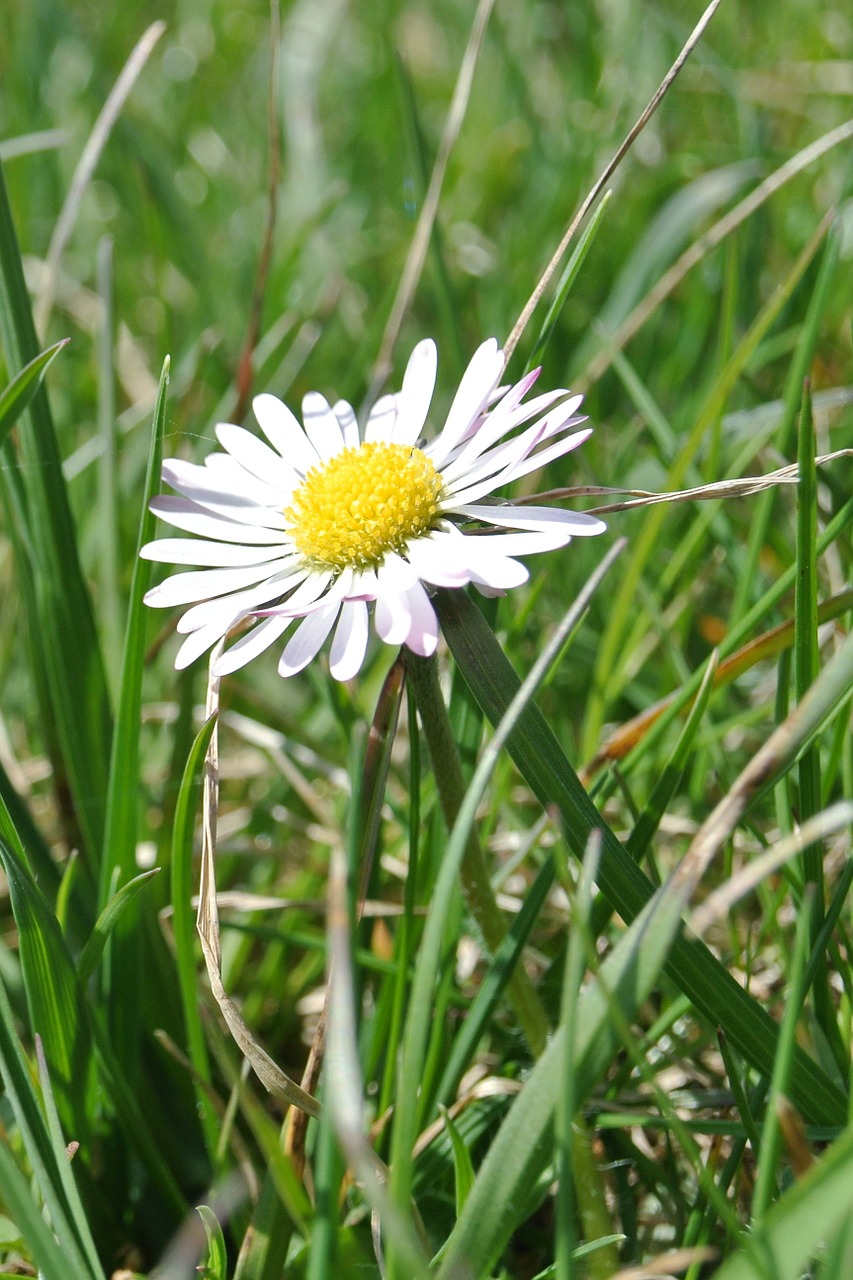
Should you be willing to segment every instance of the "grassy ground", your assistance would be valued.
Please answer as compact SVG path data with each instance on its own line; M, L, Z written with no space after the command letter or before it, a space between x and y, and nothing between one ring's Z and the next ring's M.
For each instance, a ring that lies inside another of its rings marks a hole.
M796 156L846 122L853 76L853 25L844 7L722 5L673 88L608 185L612 192L552 326L544 324L556 280L519 341L510 375L541 362L543 385L582 388L595 435L527 487L678 491L799 465L799 483L610 512L607 535L531 561L531 582L482 614L466 596L442 596L439 669L467 795L455 821L432 686L377 641L357 682L335 686L323 658L287 683L276 676L274 651L221 684L218 863L222 979L253 1038L287 1076L299 1081L329 997L328 1055L315 1087L323 1112L302 1128L248 1069L212 995L190 916L198 878L205 664L176 674L174 619L141 607L146 573L135 558L147 492L160 484L148 452L203 459L218 420L252 420L247 394L270 389L296 409L308 389L365 402L475 21L472 5L304 0L273 16L258 0L193 0L167 7L42 1L3 7L0 157L14 226L0 207L3 361L0 563L0 851L8 885L0 901L0 1258L55 1280L131 1274L247 1280L360 1276L600 1280L680 1249L657 1273L735 1280L846 1280L853 1272L853 1132L848 1123L853 1004L849 859L853 788L851 608L851 128L796 164ZM416 340L433 335L441 355L433 431L473 350L488 335L505 340L571 217L674 60L701 11L669 3L542 4L528 0L490 13L423 266L392 349L394 387ZM458 888L475 829L510 940L490 951ZM486 748L517 687L556 636L546 674L492 757ZM628 539L566 641L557 628L618 536ZM113 121L99 115L147 23L162 16ZM66 336L38 394L19 370ZM578 508L626 501L614 495L570 499Z

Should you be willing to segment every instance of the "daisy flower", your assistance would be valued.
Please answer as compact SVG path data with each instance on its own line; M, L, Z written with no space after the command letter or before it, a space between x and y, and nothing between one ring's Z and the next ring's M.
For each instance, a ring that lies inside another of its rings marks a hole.
M303 426L280 400L266 393L254 399L254 412L268 443L239 425L221 424L215 430L221 448L199 465L176 459L163 462L163 479L176 493L155 498L151 508L161 519L194 537L157 539L141 549L143 558L196 568L170 577L147 593L146 604L162 608L190 605L176 626L186 636L174 665L184 668L241 624L254 624L215 662L215 674L232 673L266 650L292 628L280 658L278 673L289 677L310 664L333 631L330 658L332 676L345 681L360 671L368 640L370 603L376 632L382 641L428 657L435 651L439 630L429 591L472 584L486 595L500 594L525 582L529 572L516 557L563 548L573 536L599 534L606 526L593 516L547 507L516 507L489 494L577 447L589 434L577 412L582 398L559 389L524 400L539 375L536 369L510 388L498 388L504 356L493 338L479 347L462 378L441 432L427 444L420 441L435 385L437 354L433 341L419 342L409 359L401 391L378 400L361 431L352 407L342 400L331 406L315 391L303 398Z

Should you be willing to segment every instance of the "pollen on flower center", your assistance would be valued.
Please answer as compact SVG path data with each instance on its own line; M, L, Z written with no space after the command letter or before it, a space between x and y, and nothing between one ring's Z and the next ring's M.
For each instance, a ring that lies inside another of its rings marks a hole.
M435 518L442 491L442 477L425 453L413 446L389 443L365 443L355 448L348 448L310 470L284 513L290 534L301 554L319 567L336 570L378 568L389 551L404 552L408 541L427 532Z

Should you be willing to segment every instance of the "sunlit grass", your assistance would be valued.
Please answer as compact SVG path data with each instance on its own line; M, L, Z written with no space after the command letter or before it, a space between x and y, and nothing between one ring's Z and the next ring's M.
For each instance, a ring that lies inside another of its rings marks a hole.
M271 15L261 3L189 3L170 13L102 144L51 275L50 244L104 105L152 15L144 4L14 6L1 25L3 168L13 222L0 216L3 363L0 559L0 851L7 878L0 950L0 1256L61 1280L122 1274L274 1280L282 1277L600 1278L679 1249L672 1274L847 1280L853 1266L849 1065L853 1033L849 887L853 744L850 728L851 321L849 131L830 135L819 156L791 159L844 124L851 27L844 9L749 11L724 3L670 93L621 166L538 353L544 385L583 388L592 439L520 488L667 492L799 466L801 480L738 496L610 510L608 534L532 560L530 583L497 603L439 592L441 686L376 642L357 681L335 685L323 658L286 683L274 671L279 647L221 683L218 708L218 929L207 920L205 966L193 926L206 748L204 663L176 674L174 620L141 607L152 570L135 552L154 533L145 498L159 486L159 452L201 461L218 422L245 413L250 394L269 389L296 409L309 388L364 405L432 173L475 11L458 5L302 3ZM570 220L700 18L673 5L566 6L526 3L491 12L424 257L392 354L394 387L417 340L434 336L441 358L432 433L474 348L489 335L505 340ZM482 855L502 917L487 946L472 899ZM321 1100L323 1115L309 1121L273 1096L287 1077ZM514 352L508 381L530 366L554 284ZM693 937L678 921L724 885L727 907ZM575 619L571 606L619 535L628 540ZM560 629L570 624L522 707L512 697ZM628 501L622 492L566 498L587 511ZM787 859L749 880L756 860L781 848ZM805 852L789 836L816 818Z

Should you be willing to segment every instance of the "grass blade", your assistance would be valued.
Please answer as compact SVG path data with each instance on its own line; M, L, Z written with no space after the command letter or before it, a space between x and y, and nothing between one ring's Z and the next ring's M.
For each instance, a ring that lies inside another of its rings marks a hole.
M590 799L537 706L529 704L506 744L517 766L542 804L556 806L561 814L568 843L578 857L582 857L588 835L595 827L602 831L603 848L598 881L615 909L630 921L646 906L654 887L610 829ZM675 941L667 972L713 1026L722 1025L736 1047L751 1064L764 1074L771 1075L779 1029L767 1013L745 992L704 945L679 937ZM464 592L440 592L435 597L442 629L457 663L492 723L497 723L518 685L518 678L476 606ZM793 1101L807 1117L819 1123L844 1124L847 1110L845 1096L808 1056L800 1050L791 1091Z
M69 339L63 339L47 349L28 363L4 390L0 396L0 445L6 437L34 397L48 368L60 350L67 345Z

